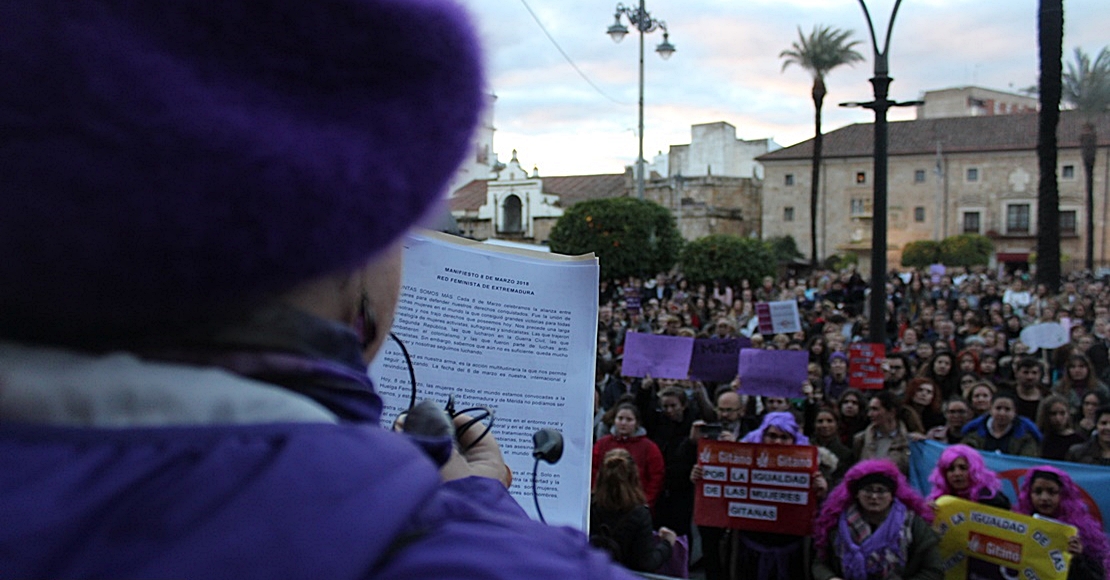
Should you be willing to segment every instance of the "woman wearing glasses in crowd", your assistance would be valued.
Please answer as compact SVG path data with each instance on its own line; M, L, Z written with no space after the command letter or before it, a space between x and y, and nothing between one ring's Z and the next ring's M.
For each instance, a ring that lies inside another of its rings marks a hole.
M1067 576L1068 580L1105 580L1106 571L1110 569L1110 545L1098 521L1092 516L1083 502L1083 492L1064 471L1045 465L1030 469L1020 490L1018 512L1048 518L1076 527L1079 533L1069 539L1067 548L1072 557Z
M943 574L937 536L928 524L933 516L924 499L913 490L895 465L886 459L863 460L848 471L843 481L830 493L814 526L816 557L812 567L813 580L865 580L883 578L900 578L904 580L942 580Z
M962 441L963 435L962 430L971 418L970 405L962 398L953 398L943 402L942 409L945 419L945 423L928 431L925 437L946 444L954 444Z
M733 534L733 548L731 552L735 556L730 563L730 578L742 577L763 580L804 577L804 547L805 537L767 532L738 531ZM744 436L741 442L787 445L809 445L810 441L801 431L793 414L789 412L770 412L765 415L760 427ZM812 492L822 499L828 491L827 482L821 473L817 472L813 478Z

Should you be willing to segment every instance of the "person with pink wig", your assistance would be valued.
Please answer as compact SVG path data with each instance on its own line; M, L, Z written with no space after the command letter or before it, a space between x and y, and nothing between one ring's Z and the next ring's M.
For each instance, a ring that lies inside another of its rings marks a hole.
M936 466L928 478L933 487L927 499L931 504L942 495L950 495L963 499L1008 510L1012 507L1009 500L1001 491L1001 482L995 473L987 467L976 449L962 444L956 444L948 447L943 451Z
M939 541L930 524L932 513L925 501L908 483L905 477L894 463L886 459L871 459L859 462L846 473L843 481L830 493L814 526L815 559L812 566L813 580L866 580L897 577L906 580L939 580L943 578L942 563L938 547Z
M1021 513L1049 518L1074 526L1078 529L1078 535L1069 539L1068 550L1073 555L1068 572L1067 580L1101 580L1106 578L1106 571L1110 570L1110 543L1103 532L1102 527L1082 501L1082 491L1065 471L1045 465L1031 468L1023 482L1019 495L1019 503L1017 511Z

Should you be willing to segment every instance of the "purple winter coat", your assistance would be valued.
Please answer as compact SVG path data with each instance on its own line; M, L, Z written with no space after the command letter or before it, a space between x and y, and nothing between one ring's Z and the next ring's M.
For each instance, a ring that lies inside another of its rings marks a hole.
M0 578L291 578L504 579L635 578L590 546L581 531L546 526L529 519L498 481L475 477L443 483L433 462L408 438L371 425L304 420L243 422L232 408L243 401L201 400L209 416L193 424L131 425L115 426L95 418L107 398L124 413L147 414L161 404L158 389L125 389L108 397L95 393L105 383L102 357L75 357L84 367L46 359L18 360L26 351L0 351L0 478ZM289 394L266 384L247 384L279 399ZM8 386L37 382L26 389L36 397L23 397ZM55 411L68 420L43 420ZM50 392L56 399L42 404L43 392ZM202 368L198 378L220 372ZM129 361L141 371L148 363ZM91 389L78 379L87 376Z

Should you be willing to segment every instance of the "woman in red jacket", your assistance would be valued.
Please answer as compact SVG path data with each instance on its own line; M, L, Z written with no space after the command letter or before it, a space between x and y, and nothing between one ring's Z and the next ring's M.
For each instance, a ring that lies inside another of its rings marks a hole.
M653 507L654 503L662 488L665 470L663 456L656 444L646 436L646 431L642 428L638 409L632 403L621 403L617 408L613 425L609 434L598 440L593 447L592 470L592 484L595 480L603 458L608 451L617 448L626 449L632 456L637 466L641 483L649 507Z

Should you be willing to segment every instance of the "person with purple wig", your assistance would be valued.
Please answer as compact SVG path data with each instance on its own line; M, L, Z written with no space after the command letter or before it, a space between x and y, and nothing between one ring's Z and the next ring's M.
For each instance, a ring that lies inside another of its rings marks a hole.
M932 513L924 499L914 491L896 465L888 459L872 459L859 462L846 473L843 481L830 492L814 525L815 559L812 566L813 580L874 580L897 577L906 580L939 580L943 578L942 564L938 547L939 541L930 524Z
M740 577L761 580L789 580L803 577L805 564L804 553L805 538L796 535L736 530L732 535L731 541L730 578ZM809 439L804 435L793 414L787 411L766 413L759 427L743 437L742 442L787 445L809 445ZM827 491L827 483L822 474L818 471L813 478L812 491L822 498Z
M928 479L933 488L926 499L931 503L943 495L950 495L963 499L1008 510L1012 507L1009 500L1001 491L1001 482L995 473L986 466L977 450L962 444L955 444L948 447L942 452L937 464Z
M1100 524L1088 510L1082 499L1083 492L1067 473L1054 467L1045 465L1031 468L1023 481L1019 494L1018 511L1023 514L1042 516L1074 526L1078 529L1078 535L1069 539L1068 548L1072 558L1068 573L1068 580L1104 580L1110 567L1110 545Z

